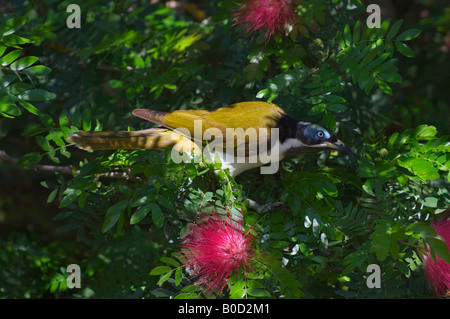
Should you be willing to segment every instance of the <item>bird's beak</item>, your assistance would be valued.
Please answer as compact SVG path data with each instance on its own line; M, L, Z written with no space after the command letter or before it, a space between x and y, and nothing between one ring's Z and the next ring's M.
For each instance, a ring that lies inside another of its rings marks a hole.
M341 152L345 152L346 153L352 157L356 156L354 154L342 141L338 140L336 142L332 143L329 142L327 143L329 148L337 150Z

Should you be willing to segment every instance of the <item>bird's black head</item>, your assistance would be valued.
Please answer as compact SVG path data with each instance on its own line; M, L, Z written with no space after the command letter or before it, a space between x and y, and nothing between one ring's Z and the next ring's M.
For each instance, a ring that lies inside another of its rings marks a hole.
M355 156L346 145L341 141L337 137L334 133L319 124L307 122L298 122L296 130L296 137L304 146L306 148L311 151L317 151L321 149L334 149L339 151L344 152L352 156Z

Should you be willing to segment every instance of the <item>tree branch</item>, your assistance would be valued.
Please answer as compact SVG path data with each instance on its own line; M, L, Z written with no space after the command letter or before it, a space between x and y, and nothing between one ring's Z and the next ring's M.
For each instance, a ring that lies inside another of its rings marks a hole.
M74 175L80 172L78 171L80 170L74 171L72 165L65 166L61 166L47 165L37 164L31 169L34 171L59 172L58 173ZM130 175L125 172L109 172L107 173L97 174L97 177L113 178L117 178L130 179ZM18 163L19 159L9 155L4 151L0 149L0 160L14 164ZM132 178L141 179L136 177Z
M37 164L31 169L35 171L40 171L57 172L65 174L73 174L72 167L73 166L59 166L47 165ZM13 157L9 155L4 151L0 149L0 159L13 164L18 164L16 163L20 160L17 158Z
M259 204L255 201L246 197L244 198L249 201L249 207L255 207L257 212L260 213L267 213L275 210L277 207L282 206L286 203L280 202L269 203L267 204L261 205Z

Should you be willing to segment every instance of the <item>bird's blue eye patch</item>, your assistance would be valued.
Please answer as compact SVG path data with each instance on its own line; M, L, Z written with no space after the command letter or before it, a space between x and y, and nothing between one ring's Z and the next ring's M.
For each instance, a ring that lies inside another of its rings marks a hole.
M324 128L319 125L315 124L311 124L306 127L304 131L304 136L313 141L317 141L326 140L330 138L330 133Z

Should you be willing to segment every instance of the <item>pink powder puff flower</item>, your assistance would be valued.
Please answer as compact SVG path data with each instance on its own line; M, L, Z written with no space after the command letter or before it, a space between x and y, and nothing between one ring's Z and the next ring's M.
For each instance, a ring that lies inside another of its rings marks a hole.
M268 42L274 33L284 34L289 25L293 25L297 17L294 6L295 0L244 0L239 9L234 15L234 25L242 25L249 34L254 32L265 31L266 43Z
M436 255L436 264L434 261L428 249L424 254L423 260L425 277L437 296L450 296L450 263L446 262ZM439 221L433 222L432 221L431 225L436 231L438 235L439 235L445 239L445 243L450 247L450 218Z
M209 295L220 288L220 294L231 276L240 272L249 270L252 263L252 259L255 255L254 246L254 238L248 232L244 232L242 219L238 222L234 221L231 216L223 217L217 213L205 218L198 224L191 225L192 231L182 242L182 252L186 260L184 265L188 271L191 271L193 276L197 278L196 284L203 286Z

